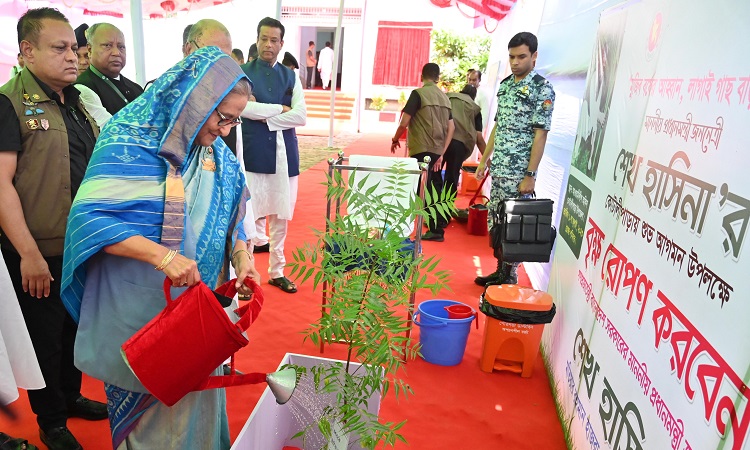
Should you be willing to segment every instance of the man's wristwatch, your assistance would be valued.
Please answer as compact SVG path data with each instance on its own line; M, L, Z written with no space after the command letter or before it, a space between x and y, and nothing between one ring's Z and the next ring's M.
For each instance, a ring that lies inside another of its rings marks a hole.
M529 177L536 178L537 172L538 171L526 171L525 174L525 176Z

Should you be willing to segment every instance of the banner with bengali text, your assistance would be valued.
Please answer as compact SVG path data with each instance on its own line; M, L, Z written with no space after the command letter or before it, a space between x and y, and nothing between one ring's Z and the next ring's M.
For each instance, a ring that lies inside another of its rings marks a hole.
M568 183L565 192L549 289L559 309L554 322L546 326L543 341L573 443L576 449L750 450L750 350L750 282L750 251L745 244L750 220L750 144L750 60L748 56L750 1L653 0L627 2L602 13L586 82Z

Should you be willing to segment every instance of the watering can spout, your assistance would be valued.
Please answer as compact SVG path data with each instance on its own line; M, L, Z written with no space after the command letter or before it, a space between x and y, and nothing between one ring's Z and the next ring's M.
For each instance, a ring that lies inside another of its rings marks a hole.
M276 399L277 403L281 405L285 404L291 397L297 385L297 371L293 368L288 368L267 374L266 379L267 384Z

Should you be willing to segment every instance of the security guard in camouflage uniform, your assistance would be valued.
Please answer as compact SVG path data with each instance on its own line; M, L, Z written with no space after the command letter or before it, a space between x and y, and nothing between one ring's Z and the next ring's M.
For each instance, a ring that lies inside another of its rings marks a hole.
M536 36L527 32L522 32L515 35L509 42L509 62L512 74L502 81L498 90L498 107L495 123L488 142L494 142L483 155L476 172L478 179L485 175L487 159L491 157L490 170L492 182L489 206L494 211L507 198L514 198L530 194L534 191L537 169L543 154L554 105L555 93L552 84L533 70L536 62L538 42ZM515 284L517 280L516 271L518 263L505 263L498 258L497 270L489 275L476 277L475 283L483 286L489 283Z

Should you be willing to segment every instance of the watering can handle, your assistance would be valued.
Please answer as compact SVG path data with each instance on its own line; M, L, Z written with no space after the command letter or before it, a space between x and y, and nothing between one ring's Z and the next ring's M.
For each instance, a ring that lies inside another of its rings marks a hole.
M448 325L447 322L442 322L439 324L425 324L421 323L418 321L418 317L420 313L418 310L414 315L412 321L417 325L421 327L432 328L440 328L444 327Z
M474 206L478 200L483 199L484 199L484 203L482 203L486 205L489 201L489 198L483 195L477 196L476 195L470 200L469 205L469 207Z
M481 195L483 185L486 180L489 176L489 172L487 172L487 173L481 181L478 187L476 192L469 202L470 206L474 204L473 202L474 202L477 197L482 197L486 198L485 196Z

